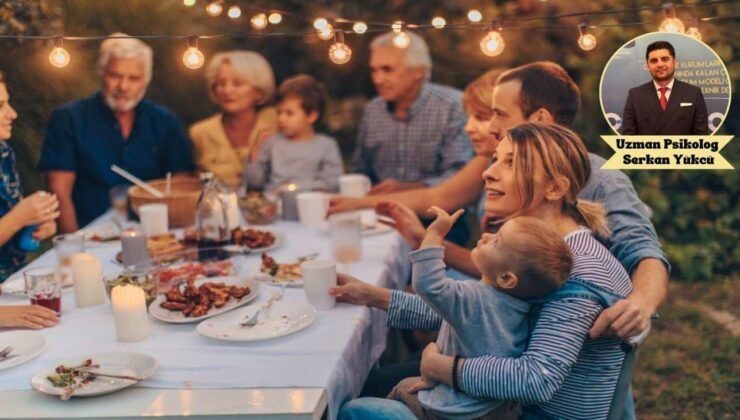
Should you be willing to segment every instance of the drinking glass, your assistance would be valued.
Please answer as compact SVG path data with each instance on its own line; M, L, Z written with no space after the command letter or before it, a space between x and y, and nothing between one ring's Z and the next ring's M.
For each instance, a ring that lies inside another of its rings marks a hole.
M63 234L55 236L52 241L56 253L58 258L58 262L60 271L61 281L63 285L72 285L72 280L70 258L74 255L85 251L85 246L84 237L80 234L73 233L69 234Z
M25 270L24 275L27 295L30 297L31 304L34 304L46 307L54 311L58 316L61 315L61 298L62 280L59 272L53 267L42 267Z
M128 221L128 193L129 185L119 185L110 189L109 194L111 205L114 211L113 220L119 227Z
M358 213L346 213L333 215L328 219L331 225L332 245L335 259L338 263L338 271L348 274L350 266L350 264L357 262L361 259L362 255L361 228L362 228L361 217Z

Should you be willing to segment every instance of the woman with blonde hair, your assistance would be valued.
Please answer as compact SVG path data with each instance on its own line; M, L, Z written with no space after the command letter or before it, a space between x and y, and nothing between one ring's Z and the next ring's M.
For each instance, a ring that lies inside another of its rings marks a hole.
M273 107L268 106L275 90L275 79L270 65L262 55L252 51L230 51L217 54L210 61L205 73L209 98L219 107L221 112L193 124L190 128L189 133L194 145L196 163L199 170L213 172L219 180L227 184L236 185L240 182L245 159L258 154L261 144L277 130L277 113Z
M26 254L21 245L21 238L28 227L33 230L32 238L36 240L46 239L56 232L55 219L59 216L57 196L40 191L27 197L22 197L21 186L16 167L15 155L8 141L12 134L12 125L18 114L11 105L3 74L0 71L0 283L26 263ZM0 306L0 328L27 328L38 329L55 325L58 321L56 314L50 309L36 305L14 305L10 306Z
M580 138L569 129L552 124L528 123L511 129L495 151L492 164L484 173L487 213L502 221L522 214L537 218L553 228L565 239L573 256L573 266L567 283L547 299L537 303L531 315L532 322L527 350L518 357L483 356L469 359L441 354L435 344L430 344L422 355L421 377L411 391L422 389L437 382L445 383L464 393L478 398L518 401L523 404L524 418L606 418L616 387L624 357L617 337L589 338L589 331L600 312L631 292L632 286L627 271L594 236L608 233L603 207L595 202L577 199L578 193L587 184L591 171L589 156ZM369 285L347 276L339 276L339 286L329 291L343 301L377 307L388 311L388 325L397 328L438 329L442 320L419 296ZM353 401L343 408L339 418L361 418L372 413L384 413L389 418L413 418L407 408L396 401L366 398Z

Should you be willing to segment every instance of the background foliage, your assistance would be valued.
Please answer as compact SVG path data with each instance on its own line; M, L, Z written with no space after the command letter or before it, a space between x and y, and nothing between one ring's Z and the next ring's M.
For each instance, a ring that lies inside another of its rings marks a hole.
M110 1L83 0L13 0L0 2L0 34L27 34L106 35L119 30L133 35L233 33L248 31L250 8L278 8L293 12L271 31L304 31L309 25L300 16L348 16L370 21L388 22L397 19L424 24L439 13L450 21L463 19L468 8L477 7L487 16L502 16L505 22L528 17L588 10L596 11L660 5L657 1L518 0L481 2L458 0L421 1L405 0L287 1L229 1L242 4L244 17L235 22L223 16L214 20L203 13L204 1L189 9L179 0L148 1L144 0ZM656 12L637 12L610 16L593 16L589 21L592 25L645 21L642 25L596 29L598 48L588 53L576 48L577 25L584 17L528 22L535 26L571 24L573 28L541 30L505 29L506 51L497 58L486 58L477 47L482 32L468 29L424 30L434 58L433 81L461 88L491 66L513 66L536 60L554 60L566 67L582 89L583 109L575 127L593 151L607 156L611 153L598 136L610 132L602 114L597 93L602 69L613 52L632 37L655 30L662 16ZM673 277L685 280L707 280L736 275L740 262L740 210L738 206L739 185L737 171L634 171L629 174L642 198L654 210L653 221L673 266ZM72 55L72 63L65 69L55 69L47 63L50 41L20 40L0 40L0 69L5 71L13 103L20 113L12 141L18 156L21 174L28 192L43 187L42 177L35 170L47 118L54 106L95 92L99 84L94 68L98 41L70 41L64 44ZM260 51L272 63L278 81L300 72L312 74L325 83L334 101L325 128L338 139L345 155L351 154L355 128L363 102L374 95L366 67L370 34L346 37L353 52L352 62L344 66L333 65L326 56L328 45L312 36L202 40L200 47L206 55L238 47ZM154 76L147 96L174 109L187 125L216 111L205 97L202 71L187 70L180 58L186 46L185 41L149 40L155 52ZM733 78L733 92L740 73L738 19L699 24L705 42L718 52ZM688 22L690 16L738 15L737 3L704 6L698 1L680 1L679 16ZM736 133L739 122L736 104L726 119L721 133ZM731 142L723 154L736 166L740 164L738 140Z

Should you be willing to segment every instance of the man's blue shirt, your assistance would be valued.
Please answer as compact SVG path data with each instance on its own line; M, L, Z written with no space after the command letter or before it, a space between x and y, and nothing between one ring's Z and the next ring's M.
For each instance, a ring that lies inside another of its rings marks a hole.
M115 164L142 179L149 180L164 177L167 172L191 172L194 168L190 143L183 126L175 114L167 108L144 99L136 106L134 123L128 139L124 139L114 114L104 101L102 94L98 94L65 104L52 113L48 126L39 164L39 171L70 171L76 174L72 196L79 226L85 225L103 213L110 207L109 190L116 185L127 184L126 180L111 171L111 165Z

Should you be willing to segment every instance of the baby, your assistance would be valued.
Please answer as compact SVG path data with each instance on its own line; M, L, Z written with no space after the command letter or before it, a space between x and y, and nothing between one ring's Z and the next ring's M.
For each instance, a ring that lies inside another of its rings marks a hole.
M278 127L279 133L271 137L257 149L256 153L248 157L245 163L244 178L247 186L271 190L289 183L295 183L302 190L318 190L335 191L338 187L338 177L343 174L343 164L336 141L332 138L315 132L314 126L321 118L326 101L326 94L322 85L312 77L307 75L300 75L286 80L280 85L277 95Z
M442 242L453 224L464 211L459 209L452 217L440 208L432 207L429 212L436 213L437 218L428 228L419 250L411 253L413 286L422 299L444 319L436 342L443 354L467 357L490 355L502 357L517 357L524 351L528 336L528 316L531 305L524 300L543 296L558 289L569 275L572 265L571 252L564 239L538 219L524 216L516 217L505 222L496 234L484 234L470 256L483 277L480 281L462 281L446 278ZM508 408L499 401L478 399L459 392L444 383L414 394L408 390L411 385L418 382L419 378L410 378L398 384L388 397L404 402L419 418L471 419L486 416L500 418Z

